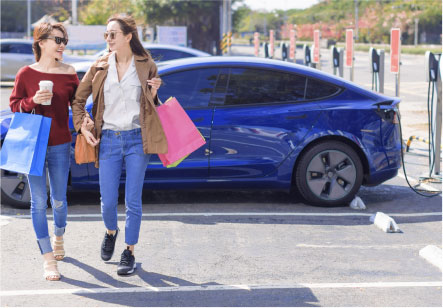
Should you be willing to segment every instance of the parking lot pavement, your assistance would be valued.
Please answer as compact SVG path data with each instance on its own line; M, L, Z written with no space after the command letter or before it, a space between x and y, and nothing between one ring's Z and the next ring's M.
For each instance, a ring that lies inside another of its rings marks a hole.
M42 264L32 229L28 211L2 206L1 233L1 306L268 306L442 306L442 275L440 270L419 256L419 250L428 245L435 245L441 249L441 196L425 200L400 183L402 179L396 178L386 184L370 188L362 188L358 195L366 202L367 210L357 211L347 207L325 208L308 206L293 199L292 195L276 192L171 192L165 191L145 192L144 207L140 241L136 248L137 271L129 277L119 277L116 273L116 266L124 246L124 207L119 205L119 226L122 231L113 259L106 263L101 261L99 255L100 245L104 230L96 193L70 193L69 221L65 238L67 257L59 265L63 277L61 282L45 282L42 277ZM393 217L404 233L384 233L369 222L369 216L379 210Z

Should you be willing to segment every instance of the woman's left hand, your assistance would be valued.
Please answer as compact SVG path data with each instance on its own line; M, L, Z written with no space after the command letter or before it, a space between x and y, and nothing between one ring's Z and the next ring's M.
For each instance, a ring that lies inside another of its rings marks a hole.
M162 82L160 78L154 78L152 79L147 81L148 86L151 86L150 90L153 97L155 97L157 95L157 91L160 87Z

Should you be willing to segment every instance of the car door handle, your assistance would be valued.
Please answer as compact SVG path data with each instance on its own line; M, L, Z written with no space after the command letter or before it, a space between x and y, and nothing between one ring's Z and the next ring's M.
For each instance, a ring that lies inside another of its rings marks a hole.
M201 122L205 119L203 117L199 117L199 118L192 119L193 122Z
M301 115L293 116L286 116L285 119L291 120L300 119L304 119L308 116L305 114Z

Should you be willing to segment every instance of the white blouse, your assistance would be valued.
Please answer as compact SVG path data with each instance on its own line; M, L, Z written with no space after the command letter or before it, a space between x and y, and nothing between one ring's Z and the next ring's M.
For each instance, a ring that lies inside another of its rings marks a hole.
M115 53L114 51L110 56L108 61L109 67L107 77L104 84L104 102L105 106L103 118L104 123L102 129L108 129L116 131L122 131L135 129L140 127L139 115L140 111L140 105L141 85L136 70L133 56L130 64L121 81L119 83L116 64Z

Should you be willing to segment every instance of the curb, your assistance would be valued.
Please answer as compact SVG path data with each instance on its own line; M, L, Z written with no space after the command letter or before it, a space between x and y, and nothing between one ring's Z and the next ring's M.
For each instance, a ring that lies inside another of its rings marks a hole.
M432 245L428 245L419 251L419 255L429 262L430 263L442 270L442 262L443 264L442 255L442 249L441 249L436 246Z

